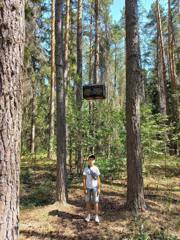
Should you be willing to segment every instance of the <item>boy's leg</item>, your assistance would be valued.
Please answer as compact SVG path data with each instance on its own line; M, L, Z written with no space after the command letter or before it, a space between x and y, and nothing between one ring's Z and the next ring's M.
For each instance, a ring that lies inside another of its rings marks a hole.
M91 207L90 202L86 202L86 206L87 214L91 214Z
M87 217L84 219L88 222L89 222L91 217L90 215L91 211L90 199L91 200L90 192L87 188L87 192L85 197L86 205Z
M97 189L96 187L93 191L93 200L95 213L98 214L99 210L99 196L97 190Z
M95 222L98 223L100 222L98 212L99 214L99 204L97 203L95 203Z
M99 210L99 196L97 190L97 188L95 188L93 192L94 204L95 216L95 220L98 224L99 222L99 216L98 218Z
M99 203L95 203L95 214L98 215L99 213Z

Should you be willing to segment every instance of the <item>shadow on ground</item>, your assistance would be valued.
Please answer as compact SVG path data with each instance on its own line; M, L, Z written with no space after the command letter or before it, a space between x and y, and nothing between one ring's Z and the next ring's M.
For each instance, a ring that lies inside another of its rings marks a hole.
M71 220L76 219L83 219L83 217L79 215L69 213L62 211L57 210L53 210L49 212L49 215L53 216L57 216L62 218L65 219Z

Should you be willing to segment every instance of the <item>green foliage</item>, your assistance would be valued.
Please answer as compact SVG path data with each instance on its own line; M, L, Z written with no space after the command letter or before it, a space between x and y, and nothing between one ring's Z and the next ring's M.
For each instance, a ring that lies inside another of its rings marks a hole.
M51 70L50 68L49 41L50 37L49 32L50 25L49 16L49 11L48 7L49 2L45 1L37 0L33 0L26 2L25 10L26 24L26 36L24 56L25 76L23 93L24 93L22 131L22 152L23 154L30 151L31 141L31 137L33 104L33 96L34 94L35 108L35 144L36 152L41 151L47 149L47 144L49 139L48 135L49 133L48 129L49 119L48 117L49 113L49 98L50 94L49 79Z
M165 232L165 231L162 230L154 234L155 235L155 239L162 240L176 240L179 239L175 236L170 236L172 235L168 236Z
M21 178L21 183L25 184L30 183L31 183L33 178L32 177L32 171L33 173L32 169L28 168L24 171L22 171Z
M43 205L52 203L54 201L55 177L55 167L53 162L48 161L45 157L48 154L42 153L41 154L37 154L36 156L32 154L28 154L22 158L21 165L21 171L20 180L21 184L20 195L21 208L24 208Z
M126 163L126 159L122 157L120 158L111 157L109 158L98 158L96 162L96 164L101 170L101 175L102 179L117 179L121 176L124 171L125 163Z
M113 170L117 174L123 165L125 160L125 136L124 115L124 111L116 109L111 107L111 104L106 101L102 102L98 102L94 103L94 109L90 116L89 111L89 107L88 102L85 101L83 104L82 111L79 116L74 107L73 98L71 103L69 100L69 105L68 116L67 120L69 129L71 133L71 146L69 143L69 147L74 151L76 147L75 143L76 141L76 133L80 125L82 138L81 139L82 153L86 156L90 154L90 149L93 148L98 159L97 163L100 164L104 175L109 175ZM78 124L77 119L81 119L81 125ZM94 130L94 135L91 131L92 127ZM93 118L94 126L91 121L92 117Z
M152 114L152 107L149 105L145 105L141 108L142 118L141 131L141 135L144 153L145 157L150 157L155 158L161 155L166 154L167 154L166 143L166 137L168 133L172 128L171 126L167 125L167 118L163 116L160 114Z
M110 175L112 170L117 175L125 165L126 161L126 150L125 109L124 104L125 100L125 59L124 40L125 34L124 11L119 22L113 22L110 13L111 0L100 2L100 12L101 26L99 35L100 39L100 74L104 82L106 82L108 98L104 101L94 101L94 108L93 113L89 113L89 101L83 101L81 113L77 110L75 93L77 76L76 47L76 10L76 3L72 3L71 18L72 27L70 29L69 49L70 53L69 58L69 75L67 97L68 106L67 111L68 137L67 152L72 154L73 165L76 165L76 151L77 133L81 130L81 139L82 155L87 156L93 151L97 156L104 175ZM26 5L26 28L28 32L26 42L24 62L27 68L28 76L30 82L36 81L36 136L35 140L36 152L46 151L49 139L49 112L50 80L50 7L49 1L31 0ZM158 78L157 73L157 31L155 11L155 3L153 3L147 17L147 22L142 27L143 38L147 47L141 52L145 78L145 88L147 104L142 107L141 113L142 117L141 134L145 158L157 158L167 153L165 136L167 133L172 135L173 141L178 141L178 129L174 129L173 124L168 125L167 120L159 114ZM86 6L83 10L83 27L84 31L83 40L83 84L89 82L89 28L90 11ZM31 119L32 107L30 101L28 106L25 106L23 117L22 146L22 153L26 153L30 150L31 134ZM162 7L162 21L165 44L165 48L167 48L167 38L166 34L167 22L167 14ZM174 15L174 29L177 29L177 19ZM180 51L177 46L176 55ZM85 4L89 5L91 1L87 1ZM115 63L117 68L115 74ZM35 68L32 66L35 61ZM177 38L178 33L174 34ZM55 138L53 143L56 144Z
M134 238L137 240L150 240L151 239L149 235L146 233L142 233L140 234L136 237Z
M48 180L45 181L38 185L36 183L35 187L32 187L32 184L31 187L29 190L30 192L28 196L25 195L20 198L21 204L21 208L27 208L35 206L41 206L43 205L52 203L54 201L54 197L52 195L52 181ZM23 192L23 187L26 187L24 186L25 185L21 186L21 192Z
M132 239L136 240L149 240L153 239L162 240L175 240L179 239L175 236L167 236L164 231L160 231L159 233L153 235L153 236L147 233L143 233L137 234L137 236Z
M144 220L141 216L142 215L137 215L134 219L134 224L135 228L134 231L136 232L134 237L131 239L138 240L149 240L153 239L162 240L177 240L177 237L172 235L170 235L168 234L168 230L161 229L156 231L154 231L151 233L148 232L150 231L146 229L146 221L148 220Z
M170 158L169 153L172 139L175 139L172 141L176 142L179 136L179 132L174 132L175 128L173 124L169 124L169 120L165 117L160 114L153 114L153 109L151 105L144 105L141 109L142 116L141 127L141 138L143 146L144 162L148 162L152 163L153 160L155 164L156 162L156 167L158 170L159 174L162 173L162 175L167 177L172 175L176 173L175 168L176 170L176 166L175 165L172 169L167 167L167 162L170 161L171 163L176 162L176 160L172 158ZM144 170L146 174L153 174L153 171L150 170L150 166L145 165ZM164 162L164 167L163 169L160 162ZM171 142L168 137L172 135Z

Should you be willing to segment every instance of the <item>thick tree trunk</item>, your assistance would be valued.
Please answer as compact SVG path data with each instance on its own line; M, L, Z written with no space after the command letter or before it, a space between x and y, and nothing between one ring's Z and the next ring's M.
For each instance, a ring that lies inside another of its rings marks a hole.
M95 85L97 82L98 84L100 80L99 73L99 0L95 0L95 53L94 70L94 80L93 78Z
M54 149L54 133L55 109L55 4L54 0L52 0L51 3L51 87L50 106L50 114L49 133L49 139L48 154L48 158L51 160Z
M172 1L168 0L168 47L169 73L171 85L172 95L172 104L171 119L175 128L175 129L170 137L171 141L170 142L170 153L173 154L178 154L179 148L178 150L179 147L177 142L173 140L173 137L176 132L178 128L179 119L180 119L178 111L178 105L177 86L176 67L174 53L174 42L173 23L171 6L171 2Z
M77 113L77 128L76 147L76 152L77 172L81 173L82 172L81 165L82 165L81 162L82 157L81 156L81 138L82 140L81 133L81 116L82 98L81 90L82 88L82 0L78 0L77 22L77 72L76 91L76 95Z
M21 123L22 107L22 77L23 59L24 37L24 28L25 24L24 15L24 0L9 1L5 0L1 1L0 12L0 91L0 168L0 240L14 240L18 239L19 227L19 182L20 160Z
M140 134L140 103L141 95L140 91L141 87L141 76L139 59L140 59L138 48L139 48L138 35L138 27L137 4L137 0L126 0L126 82L126 104L127 144L127 193L127 208L132 209L138 210L139 209L144 209L145 205L144 196L143 184L142 167L142 152Z
M67 96L68 91L69 73L69 44L70 26L70 4L71 6L70 0L66 0L66 9L65 26L65 30L64 47L64 74L65 90ZM68 151L67 151L69 140L68 142L69 136L69 130L67 122L66 123L66 144L67 142L66 150L67 156L66 155L66 160L67 162L69 157L68 155ZM66 97L65 100L65 108L68 109L68 97Z
M73 0L70 0L69 13L69 47L68 45L69 51L69 56L71 56L71 58L75 59L74 54L75 56L74 45L74 15L73 4ZM67 149L69 149L67 159L69 167L70 174L71 172L72 174L73 162L73 147L72 140L73 132L67 124L66 132L67 130ZM67 91L70 87L70 82L68 79L67 86ZM67 106L67 102L66 100L66 104ZM70 78L70 75L69 76ZM68 100L68 97L67 98Z
M162 30L161 16L160 11L159 2L160 1L156 0L156 11L157 25L157 29L159 37L160 49L159 56L160 54L161 72L161 76L159 79L159 88L160 106L160 112L164 115L166 116L168 113L168 104L167 87L166 71L165 58L164 44Z
M56 65L56 90L57 112L57 173L56 192L57 200L62 203L66 203L67 199L66 173L66 116L65 99L66 97L64 77L63 66L63 26L62 22L63 18L63 7L64 1L62 0L56 0L55 7L55 26L56 48L56 59L55 57Z
M173 96L172 95L173 101L172 107L173 109L173 117L175 122L177 122L179 120L178 111L178 107L177 90L176 72L176 67L174 53L174 42L173 25L172 15L171 6L171 2L172 1L168 0L168 45L169 63L170 75L171 85Z

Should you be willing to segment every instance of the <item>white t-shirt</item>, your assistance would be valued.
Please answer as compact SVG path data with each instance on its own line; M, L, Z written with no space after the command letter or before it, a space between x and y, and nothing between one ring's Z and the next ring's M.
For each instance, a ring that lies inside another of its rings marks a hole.
M86 187L89 188L94 188L98 186L98 180L93 179L93 178L90 173L90 169L87 167L85 167L83 173L84 176L86 176ZM91 171L95 172L99 177L100 173L99 168L96 166L92 166L91 169Z

